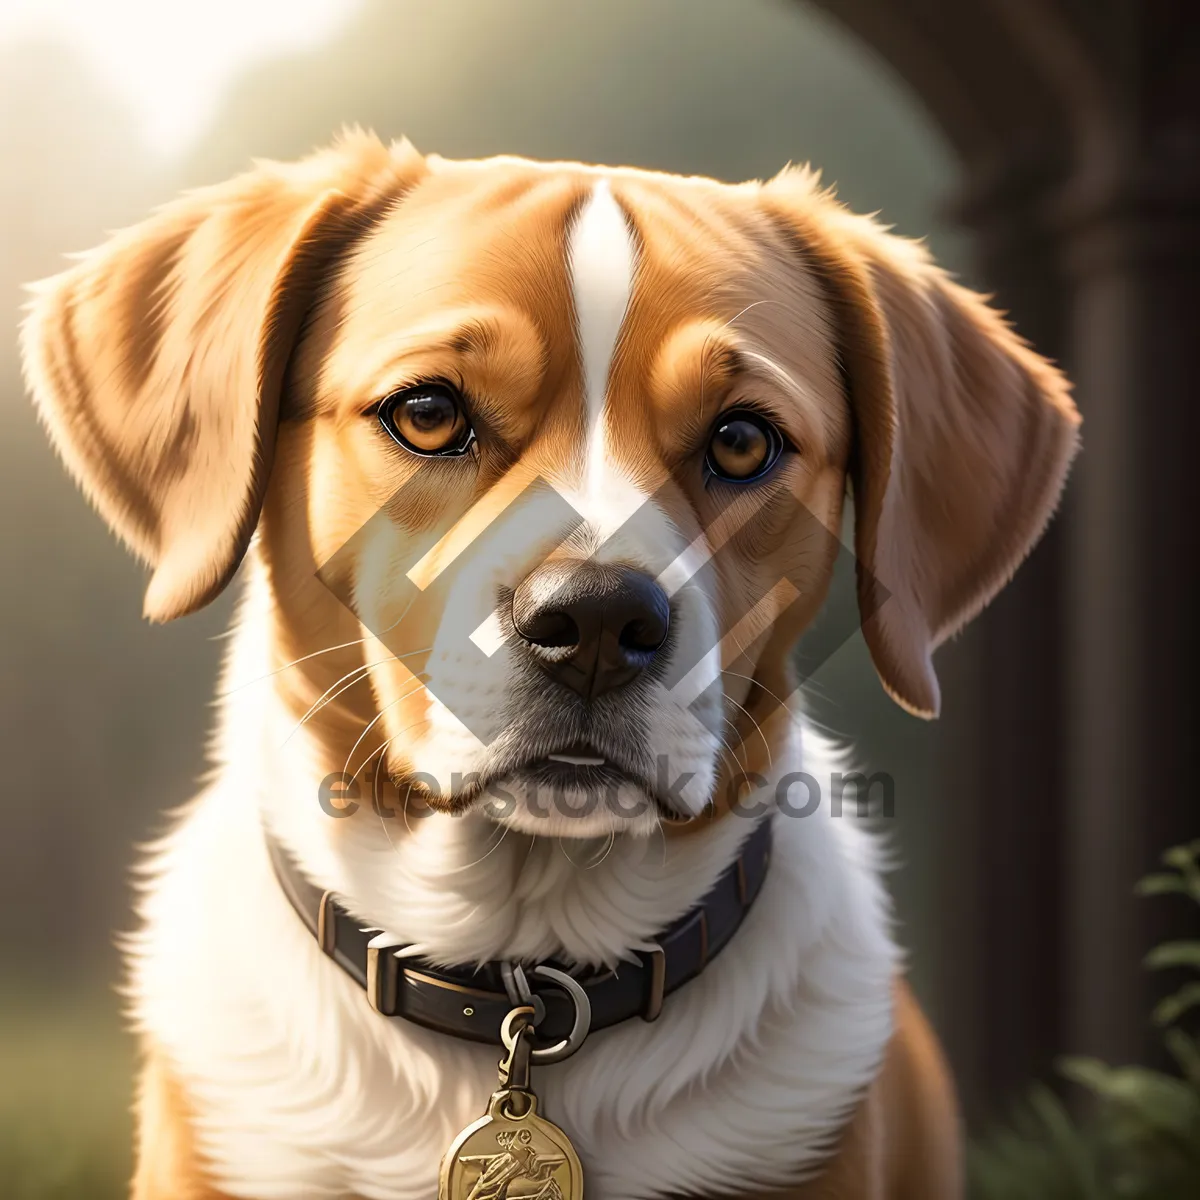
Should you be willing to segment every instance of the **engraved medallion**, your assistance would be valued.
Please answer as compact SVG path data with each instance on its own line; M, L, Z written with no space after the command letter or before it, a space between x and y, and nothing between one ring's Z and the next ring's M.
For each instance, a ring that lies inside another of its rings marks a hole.
M583 1200L583 1176L580 1161L564 1131L537 1115L537 1097L530 1092L504 1088L492 1095L487 1114L461 1131L442 1160L439 1184L439 1200Z

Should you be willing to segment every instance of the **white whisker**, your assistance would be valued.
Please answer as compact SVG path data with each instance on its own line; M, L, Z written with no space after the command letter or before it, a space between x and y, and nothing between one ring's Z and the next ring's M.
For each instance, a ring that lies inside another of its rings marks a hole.
M393 631L406 617L416 597L406 605L404 610L392 625L378 633L369 633L363 637L315 651L297 658L270 672L244 682L225 692L218 694L218 698L228 697L254 684L262 682L273 677L302 663L326 654L364 644L373 638L378 639ZM428 652L423 650L418 650L394 657L401 659Z
M327 688L293 727L280 745L286 745L291 738L315 714L355 684L361 681L373 666L381 665L384 660L371 664L361 664L347 672Z
M725 699L739 709L753 724L767 752L768 764L768 768L773 768L773 760L770 746L758 722L749 712L746 708L730 697L726 695Z
M417 693L425 685L418 679L417 686L387 702L365 727L349 753L343 771L343 775L348 772L354 754L370 731L386 713L390 709L397 704Z
M592 870L597 868L604 862L615 847L616 834L615 830L610 830L606 842L605 846L598 859L583 869Z
M367 678L371 669L401 660L399 656L392 656L385 659L360 665L347 672L324 692L302 717L289 733L282 744L286 745L293 735L318 712L356 684ZM409 655L425 653L425 649L409 652Z
M775 700L785 711L789 706L771 690L767 688L759 681L753 678L728 669L722 669L721 674L728 674L746 681L758 687L769 696Z
M726 321L717 329L706 334L701 349L701 385L699 399L699 409L701 418L703 418L704 410L704 390L703 381L709 345L715 336L731 326L745 314L760 305L780 302L769 299L761 299L748 305Z
M509 831L509 825L502 825L497 827L500 831L500 836L487 850L480 858L457 869L464 871L469 870L477 866L482 862L503 842ZM491 835L489 835L489 842L491 839Z
M733 757L734 764L744 776L748 768L748 757L745 764L738 760L736 749L726 736L722 734L720 740L725 753ZM738 744L744 748L744 742L740 739L736 726L729 717L723 716L722 721L738 739Z

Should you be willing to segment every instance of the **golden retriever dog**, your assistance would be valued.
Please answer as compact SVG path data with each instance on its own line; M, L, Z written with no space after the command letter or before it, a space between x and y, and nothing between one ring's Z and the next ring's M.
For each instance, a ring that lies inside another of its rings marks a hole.
M241 569L240 597L222 681L211 776L148 861L129 973L133 1015L143 1046L136 1200L490 1197L656 1197L939 1198L961 1195L956 1103L937 1045L904 983L873 832L840 802L838 761L803 719L790 650L824 602L850 493L861 627L884 687L909 712L936 716L940 695L931 655L1005 584L1052 514L1076 445L1078 420L1064 378L916 245L848 212L803 169L750 184L506 157L456 163L351 131L328 150L185 195L37 287L22 337L28 383L53 444L98 511L151 570L144 613L165 622L207 605Z

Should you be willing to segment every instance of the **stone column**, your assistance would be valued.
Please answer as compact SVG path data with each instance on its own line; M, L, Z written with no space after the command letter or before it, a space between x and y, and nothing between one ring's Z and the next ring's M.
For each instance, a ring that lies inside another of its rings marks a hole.
M1127 109L1107 140L1099 141L1061 205L1060 219L1072 292L1071 345L1084 416L1084 451L1073 494L1070 598L1071 642L1067 1007L1072 1049L1120 1062L1153 1059L1159 1043L1148 1022L1153 997L1171 982L1144 973L1139 962L1154 942L1179 930L1190 914L1178 900L1133 900L1130 890L1167 845L1200 837L1200 801L1195 748L1200 742L1200 606L1197 602L1200 546L1200 107L1197 101L1200 66L1193 52L1190 73L1175 55L1175 89L1168 70L1154 77L1158 93Z
M965 1109L974 1124L999 1115L1032 1078L1045 1077L1063 1044L1063 879L1066 746L1066 530L1059 520L1013 579L961 640L941 653L946 702L939 738L943 774L939 800L944 819L942 898L949 951L941 958L939 1021L960 1081ZM971 282L992 292L1019 331L1042 353L1062 362L1067 341L1065 290L1053 229L1046 222L1046 198L1057 186L1064 155L1054 144L1018 144L1010 153L969 170L953 216L974 235L975 272Z

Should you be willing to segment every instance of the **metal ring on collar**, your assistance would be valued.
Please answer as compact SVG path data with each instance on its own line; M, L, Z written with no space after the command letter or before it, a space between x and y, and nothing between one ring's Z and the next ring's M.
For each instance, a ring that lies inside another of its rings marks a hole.
M567 1037L548 1047L532 1049L531 1062L537 1065L548 1065L565 1060L579 1049L590 1030L591 1018L591 1008L590 1001L584 989L572 976L558 969L543 965L532 968L532 974L562 988L574 1002L575 1017L572 1027ZM507 1016L500 1032L505 1046L510 1052L520 1031L514 1031L512 1019L517 1015L525 1016L524 1009L530 1006L521 1005ZM526 1022L536 1027L537 1022Z
M501 974L509 1002L515 1006L532 1006L535 1014L530 1024L535 1026L545 1019L545 1008L544 1001L532 992L523 967L518 963L503 961L500 966Z
M514 1050L517 1040L527 1028L531 1031L535 1028L534 1015L534 1008L530 1005L521 1005L514 1008L507 1013L501 1025L501 1039L504 1046L510 1053ZM520 1018L520 1025L514 1029L514 1023Z

